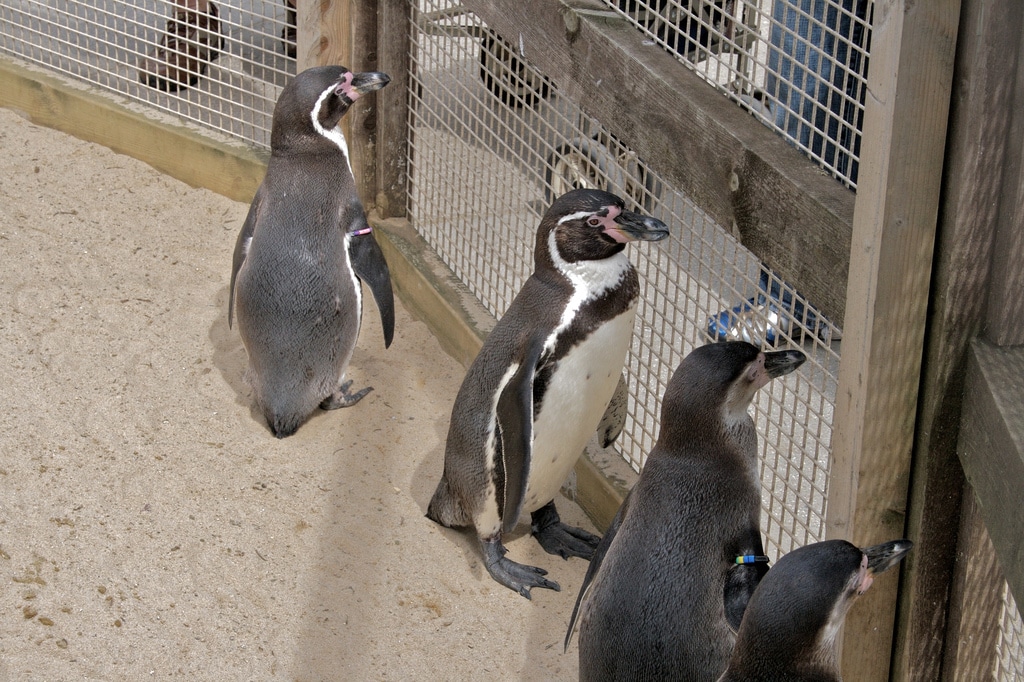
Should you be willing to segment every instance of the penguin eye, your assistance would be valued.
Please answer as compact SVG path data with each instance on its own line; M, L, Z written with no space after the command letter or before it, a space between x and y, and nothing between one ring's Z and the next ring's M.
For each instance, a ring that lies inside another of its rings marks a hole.
M595 227L599 226L602 222L596 217L592 217L587 220L587 224L590 226Z

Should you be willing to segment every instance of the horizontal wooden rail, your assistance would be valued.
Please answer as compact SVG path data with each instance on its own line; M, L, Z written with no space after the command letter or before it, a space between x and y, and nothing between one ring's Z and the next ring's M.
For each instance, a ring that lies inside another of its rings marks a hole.
M972 344L968 361L958 453L966 476L977 497L981 513L1010 589L1018 603L1024 603L1024 468L1024 346L998 347L978 338Z

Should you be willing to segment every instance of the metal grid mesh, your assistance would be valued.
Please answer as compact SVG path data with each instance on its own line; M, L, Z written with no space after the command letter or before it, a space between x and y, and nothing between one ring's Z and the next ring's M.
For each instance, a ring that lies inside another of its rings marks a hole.
M774 555L823 537L832 411L839 354L827 340L838 332L787 286L773 278L734 238L648 168L607 130L559 92L556 85L520 58L517 50L468 12L441 0L423 0L414 12L409 212L416 227L495 317L502 315L531 271L535 229L551 200L574 186L599 186L621 195L632 208L644 210L667 222L673 234L670 241L630 247L627 251L639 270L642 289L637 333L626 366L631 399L630 416L616 447L637 471L657 438L661 398L671 374L686 353L709 340L709 320L736 333L763 339L768 325L778 333L780 343L801 344L810 360L799 372L761 392L753 410L761 437L767 545Z
M609 5L630 19L654 43L661 46L781 134L837 179L853 189L857 183L873 0L607 0Z
M1004 601L1000 621L1000 637L997 648L997 659L995 667L995 681L1000 682L1018 682L1024 678L1024 621L1008 585L1004 583Z
M137 0L131 3L108 0L5 0L0 6L0 52L38 64L208 127L268 148L273 108L281 88L295 72L295 59L286 54L282 37L287 25L286 6L282 0L238 0L210 2L191 0L192 11L185 11L186 0ZM139 80L154 81L152 86Z

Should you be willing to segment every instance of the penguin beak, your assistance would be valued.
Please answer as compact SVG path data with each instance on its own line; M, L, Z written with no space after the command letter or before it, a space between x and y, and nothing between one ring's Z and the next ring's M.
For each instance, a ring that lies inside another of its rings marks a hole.
M372 72L354 73L348 72L338 86L338 93L346 96L349 100L353 102L363 95L380 89L384 87L389 83L391 79L387 74L380 72Z
M623 211L614 217L615 227L605 230L616 241L624 242L640 240L647 241L659 241L669 236L668 227L661 221L651 217L627 211Z
M867 569L871 574L875 575L885 572L897 564L909 552L914 544L908 540L896 540L862 549L868 560Z
M790 373L804 363L806 359L806 355L798 350L783 350L785 351L765 352L765 358L764 367L770 378L774 379Z

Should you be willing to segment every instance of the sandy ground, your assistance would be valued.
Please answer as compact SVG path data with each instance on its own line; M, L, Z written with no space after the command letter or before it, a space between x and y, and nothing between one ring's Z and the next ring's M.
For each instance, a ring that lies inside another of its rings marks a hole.
M449 412L464 369L444 353L425 327L399 305L395 343L386 351L372 301L350 371L356 387L371 384L376 390L354 408L316 414L293 438L276 441L252 408L251 393L242 380L246 352L225 319L230 256L248 206L170 179L139 161L28 122L0 108L0 397L0 680L126 680L188 678L207 680L460 680L481 679L564 680L576 678L576 649L561 653L567 618L587 564L545 555L521 524L508 544L511 558L547 567L563 592L535 590L532 603L492 581L482 566L474 538L436 526L422 516L441 470ZM563 519L590 527L576 504L561 501Z

